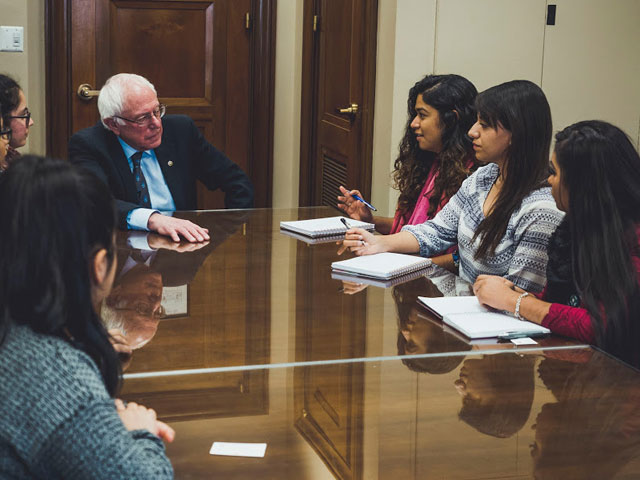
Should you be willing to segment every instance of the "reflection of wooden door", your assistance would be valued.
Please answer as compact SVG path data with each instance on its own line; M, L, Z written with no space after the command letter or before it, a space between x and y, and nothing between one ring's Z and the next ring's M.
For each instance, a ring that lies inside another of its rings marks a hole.
M361 362L321 365L296 369L294 377L295 426L331 470L335 477L342 480L362 478L362 435L364 368ZM327 266L336 259L334 244L309 246L299 241L296 280L296 309L298 313L296 321L296 361L320 361L362 357L366 349L366 291L353 295L344 295L337 290L341 282L331 279Z
M376 46L377 0L308 0L305 4L304 20L302 126L301 130L300 205L335 205L339 185L345 185L349 188L359 188L367 198L370 193Z
M76 0L61 2L50 0L48 4L48 120L49 128L48 153L65 158L68 138L77 130L94 124L98 119L96 99L82 99L75 93L80 84L87 84L98 90L111 75L121 72L132 72L145 76L155 85L160 101L168 105L168 112L190 115L206 138L245 170L256 188L256 206L269 206L271 199L271 167L274 27L275 0L204 0L172 1ZM201 185L198 200L200 208L222 207L222 193L209 193Z

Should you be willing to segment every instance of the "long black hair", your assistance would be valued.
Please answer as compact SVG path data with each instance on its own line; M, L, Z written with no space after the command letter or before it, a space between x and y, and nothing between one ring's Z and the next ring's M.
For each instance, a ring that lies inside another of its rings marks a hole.
M477 94L475 86L465 78L458 75L428 75L416 83L410 90L407 102L408 118L403 139L400 144L398 157L395 161L393 175L395 186L400 192L398 208L403 215L414 208L429 172L437 155L440 165L439 172L435 182L428 211L429 217L433 216L441 203L443 194L448 198L454 195L469 173L467 162L474 159L472 145L467 133L475 121L476 115L473 103ZM442 129L442 151L438 154L420 149L411 124L416 115L415 103L420 94L424 102L438 111Z
M478 118L493 128L500 126L511 133L511 143L507 150L507 159L501 173L504 179L503 186L490 212L477 228L473 239L482 238L474 258L479 258L493 254L504 235L510 218L513 213L530 193L544 185L548 172L549 151L552 134L552 124L550 108L546 98L540 87L529 81L523 80L515 80L492 87L479 94L475 102Z
M4 74L0 74L0 104L2 104L2 109L0 109L1 114L4 118L5 125L8 122L10 114L19 106L20 100L19 96L21 89L18 83L12 78Z
M63 338L90 356L95 362L103 377L107 389L113 397L119 388L121 370L118 359L92 303L90 272L90 263L99 249L106 249L109 263L114 261L114 231L116 223L115 210L111 196L105 184L92 174L63 161L26 155L0 177L0 288L0 338L4 339L11 323L27 325L37 332Z
M562 286L568 284L574 288L591 316L597 344L614 355L637 365L640 360L638 345L640 341L640 299L637 274L632 258L640 256L636 231L640 222L640 157L626 134L617 127L602 121L583 121L568 127L556 134L556 161L560 169L561 188L566 188L569 194L568 213L551 245L555 245L562 237L566 237L563 259L551 255L548 269L550 274L547 299L565 304L567 289Z

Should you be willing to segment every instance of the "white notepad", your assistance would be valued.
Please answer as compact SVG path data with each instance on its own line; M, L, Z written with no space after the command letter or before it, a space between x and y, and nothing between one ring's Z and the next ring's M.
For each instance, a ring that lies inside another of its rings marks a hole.
M419 301L429 310L441 318L443 322L459 331L471 339L485 338L514 335L533 336L538 336L550 333L550 329L534 323L517 319L507 314L492 310L480 304L475 296L467 297L440 297L436 298L418 297Z
M331 266L333 270L368 277L383 279L389 279L414 272L423 269L431 265L431 260L428 258L403 254L386 252L370 255L359 256L346 260L333 262Z
M374 224L346 218L346 217L337 216L323 218L304 220L280 222L280 228L286 230L296 232L312 238L321 237L326 237L334 235L344 234L347 230L347 228L340 219L345 218L351 228L361 228L372 231L376 228Z
M339 280L346 282L350 282L369 285L383 288L387 288L408 282L427 274L426 269L421 269L416 271L401 275L388 279L372 278L374 277L353 274L336 270L332 270L331 277L332 279Z

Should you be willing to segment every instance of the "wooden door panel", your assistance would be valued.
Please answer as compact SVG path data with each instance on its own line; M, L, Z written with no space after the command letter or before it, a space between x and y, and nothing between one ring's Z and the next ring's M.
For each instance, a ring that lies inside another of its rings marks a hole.
M339 185L346 185L350 188L359 188L365 196L369 196L370 186L373 96L373 86L375 82L375 54L377 2L360 0L318 0L306 3L303 55L306 68L303 74L303 95L302 110L313 112L311 119L302 116L301 155L301 178L300 205L335 205ZM353 104L358 105L355 113L340 113L339 109L349 108ZM316 27L313 32L309 32L309 22L314 16ZM327 155L327 150L336 153Z
M296 369L294 376L294 401L296 412L295 426L318 453L337 478L342 479L361 478L362 449L363 384L364 370L362 363L329 365ZM300 242L298 246L298 261L296 275L296 312L304 312L296 317L296 361L319 361L338 358L357 358L363 355L366 349L366 295L344 295L336 301L328 302L326 297L307 293L335 291L336 283L327 273L327 267L335 257L335 249L319 245L312 248Z

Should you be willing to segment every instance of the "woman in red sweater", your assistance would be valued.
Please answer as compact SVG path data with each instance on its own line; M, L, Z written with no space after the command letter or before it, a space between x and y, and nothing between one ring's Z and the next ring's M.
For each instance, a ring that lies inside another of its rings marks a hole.
M566 212L565 218L554 234L548 247L547 286L538 297L523 291L504 278L484 275L479 276L474 285L474 291L480 302L497 309L514 312L515 316L546 326L554 332L594 344L629 363L640 365L638 346L640 339L640 247L638 243L640 232L640 157L626 134L613 125L600 121L583 121L567 127L556 135L556 147L551 161L549 181L558 208Z

